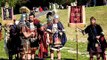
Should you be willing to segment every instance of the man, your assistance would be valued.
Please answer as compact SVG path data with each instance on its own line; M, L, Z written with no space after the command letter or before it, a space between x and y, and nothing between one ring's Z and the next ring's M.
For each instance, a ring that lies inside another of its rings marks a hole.
M39 36L40 36L39 45L39 54L38 55L40 59L45 59L48 55L48 46L46 42L47 41L47 37L46 26L44 24L42 27L41 25Z
M104 5L107 5L107 0L103 0Z
M96 6L96 0L93 0L94 6Z
M34 14L30 14L29 17L30 21L29 19L30 23L30 30L33 31L35 31L33 32L37 35L32 38L37 38L32 40L31 39L30 45L32 49L31 48L32 52L31 50L32 56L33 60L34 59L36 50L38 49L39 43L39 37L40 29L41 25L39 20L35 18L35 15ZM36 28L36 32L35 30Z
M51 23L52 21L53 13L52 12L48 12L46 16L47 22L47 23Z
M30 46L30 44L29 40L31 40L28 38L33 37L34 33L32 32L33 33L29 33L28 29L29 31L29 24L27 23L30 23L26 20L23 21L19 22L18 27L19 31L18 29L19 33L19 36L21 41L21 45L23 50L22 52L24 52L20 54L22 54L21 58L22 56L22 60L27 59L31 59L31 50L29 49L30 50L26 49Z
M39 37L40 29L41 25L39 20L35 18L35 15L31 13L29 16L29 20L30 24L29 23L30 26L29 27L31 32L34 32L35 35L31 38L30 43L31 51L32 56L33 60L35 57L35 53L38 48L39 44ZM36 31L35 32L35 30L36 30Z
M39 44L38 46L37 34L39 30L40 26L40 21L36 19L35 20L35 15L31 13L30 15L29 13L29 20L23 20L26 22L22 23L22 27L21 30L22 34L20 34L22 37L22 43L23 47L27 47L32 49L28 49L28 51L26 52L31 53L27 55L29 56L28 59L34 59L35 57L35 52L38 48ZM29 45L31 46L27 46L27 44ZM24 36L24 40L23 38Z
M16 58L17 57L18 59L18 53L20 52L19 48L21 47L20 44L21 46L21 41L20 41L17 29L16 19L14 19L12 26L11 24L9 28L11 29L9 30L10 32L9 31L10 39L8 47L10 50L10 60L12 59L12 55L17 54Z
M98 1L94 0L87 0L86 6L88 7L89 6L96 6L96 2ZM92 5L92 3L93 3L93 4Z
M83 32L84 33L88 34L88 46L87 50L88 50L90 56L90 60L93 60L93 55L96 55L97 56L97 60L100 60L100 56L102 56L102 59L105 60L106 60L105 54L106 42L105 37L104 39L103 31L100 25L96 24L96 19L93 17L91 17L90 20L90 25L85 28Z
M57 51L58 60L61 60L61 50L60 52L61 49L64 45L67 39L66 40L66 36L64 32L64 28L62 24L59 20L59 16L57 15L55 15L53 20L53 24L49 25L47 28L48 34L49 32L48 41L47 41L50 45L50 50L51 60L54 60L54 51ZM50 40L50 38L51 38L51 39Z

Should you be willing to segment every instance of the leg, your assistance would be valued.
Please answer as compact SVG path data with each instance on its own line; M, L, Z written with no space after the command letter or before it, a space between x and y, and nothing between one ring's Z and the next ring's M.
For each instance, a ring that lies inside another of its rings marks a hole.
M93 0L94 4L95 7L96 5L96 0Z
M8 55L9 53L9 60L12 60L13 56L11 51L9 51Z
M57 52L58 56L58 60L61 60L61 54L60 50L58 51Z
M88 60L93 60L93 54L90 52L89 51L90 59Z
M9 54L9 60L12 60L12 56L13 55Z
M102 60L106 60L106 56L105 51L101 53Z
M18 53L18 59L16 60L21 60L21 53Z
M43 47L44 49L43 44L40 44L39 52L38 55L40 59L43 59L43 51L44 53L43 49L44 51Z
M88 0L86 4L87 7L89 7L91 3L91 0Z
M25 60L31 60L31 50L29 50L29 45L27 43L25 46L24 44L23 50L22 59Z
M97 60L100 60L100 53L98 53L96 54Z
M27 55L27 59L30 60L31 60L32 56L31 57L31 53L28 53Z
M21 53L21 59L24 60L25 60L25 54Z
M19 55L20 55L20 59L23 60L25 60L25 45L23 45L25 44L21 45L21 49Z
M51 50L50 51L51 60L54 60L54 52L55 51Z
M36 47L37 48L32 48L31 51L31 55L33 60L35 59L35 53L38 48Z
M18 52L15 56L15 59L18 60L19 59Z
M23 43L23 49L22 50L24 51L21 52L22 60L26 60L25 59L26 52L25 54L26 49L26 45L27 44Z
M35 51L33 51L31 52L32 60L36 59L35 58Z

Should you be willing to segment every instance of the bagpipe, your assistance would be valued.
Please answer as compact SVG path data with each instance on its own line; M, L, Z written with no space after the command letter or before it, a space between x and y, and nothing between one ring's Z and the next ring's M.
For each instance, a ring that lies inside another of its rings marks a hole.
M32 42L35 42L33 41L37 40L37 29L35 28L34 30L30 29L27 25L25 28L26 28L26 31L28 34L33 33L30 37L26 38Z
M26 27L27 32L30 33L34 33L33 37L35 37L37 34L37 29L32 30L28 27Z

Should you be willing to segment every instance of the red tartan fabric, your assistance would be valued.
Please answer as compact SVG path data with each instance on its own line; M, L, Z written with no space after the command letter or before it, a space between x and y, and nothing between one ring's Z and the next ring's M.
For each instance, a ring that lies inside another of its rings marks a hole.
M105 38L103 37L101 37L101 41L104 41Z
M48 46L46 42L47 37L47 33L45 31L44 36L44 41L43 39L44 43L44 52L48 54Z
M43 40L40 41L40 43L39 54L38 53L39 58L46 58L48 54L48 45L46 44L46 40L47 36L45 35L48 33L44 32L45 33L41 36Z
M100 40L100 44L102 45L102 49L105 50L107 48L107 44L106 40L104 36L101 36L99 40Z

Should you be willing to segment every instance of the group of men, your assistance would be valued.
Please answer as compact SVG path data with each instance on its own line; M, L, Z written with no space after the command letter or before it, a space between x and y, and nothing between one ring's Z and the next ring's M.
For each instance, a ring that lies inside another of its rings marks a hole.
M20 53L20 58L23 60L27 59L30 60L32 59L33 60L38 56L39 59L43 59L47 57L48 55L48 47L50 47L50 50L51 60L54 60L54 50L56 50L58 54L58 60L61 60L61 51L60 53L61 48L65 45L67 39L65 34L64 32L64 28L62 24L59 20L59 16L56 14L51 13L53 12L48 12L47 15L47 23L43 25L44 24L41 24L40 20L36 19L35 14L34 14L31 12L27 18L27 14L25 13L22 14L21 19L18 23L19 24L16 24L16 20L14 20L14 25L13 23L10 27L10 33L9 31L10 36L10 39L7 44L7 47L9 51L8 53L10 54L9 59L11 60L12 58L12 56L11 55L15 53ZM38 50L38 54L35 54L37 50Z
M19 53L19 49L21 52L21 58L22 60L26 59L30 59L34 60L36 56L35 52L38 50L39 50L38 57L41 59L43 59L47 57L48 55L48 46L50 49L50 59L53 60L54 60L54 51L57 51L58 59L59 60L61 60L61 53L60 51L65 44L67 40L64 28L62 24L59 20L59 16L53 12L48 12L47 15L47 23L43 25L44 24L41 24L40 20L39 20L35 18L35 14L31 13L30 13L28 18L27 15L28 14L22 14L22 17L19 23L17 25L16 22L15 24L16 20L14 20L14 24L9 28L11 28L9 34L10 32L10 37L12 42L8 44L6 45L8 45L8 49L10 49L10 54L14 52L12 51L16 52L15 49L17 49ZM87 49L89 53L90 57L90 60L93 60L93 56L95 55L97 56L97 60L100 60L100 57L102 57L102 60L106 60L105 52L107 45L101 26L96 23L96 19L93 17L91 17L90 20L90 25L88 26L83 30L82 31L83 34L88 34L88 45ZM17 46L18 48L15 47Z

